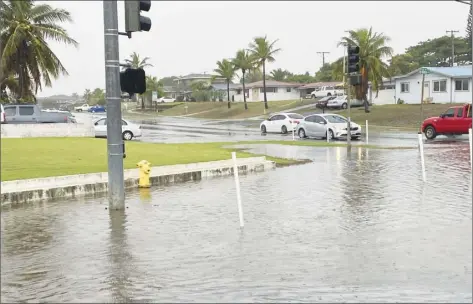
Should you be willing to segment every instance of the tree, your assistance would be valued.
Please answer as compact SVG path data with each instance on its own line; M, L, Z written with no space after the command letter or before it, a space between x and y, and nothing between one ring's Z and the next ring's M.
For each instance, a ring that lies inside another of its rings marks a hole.
M136 69L140 69L138 68L144 69L148 67L153 67L153 65L147 62L150 60L150 57L144 57L142 60L140 57L136 52L132 52L134 53L130 54L129 59L125 59L125 62L133 68Z
M90 103L91 101L92 95L92 91L91 93L90 89L86 89L83 94L83 98L86 103Z
M473 6L470 6L469 14L468 15L467 23L466 34L467 32L466 38L468 42L469 47L471 52L472 38L472 33L471 29L472 19L472 10Z
M217 77L225 78L226 79L227 89L227 96L228 106L229 110L231 108L230 97L230 84L235 75L235 71L236 71L235 67L232 62L226 59L221 60L223 61L217 61L217 68L213 70L215 71L213 72L217 73Z
M241 80L242 80L243 91L244 107L246 111L248 108L246 98L245 77L247 71L251 71L254 67L254 59L250 54L249 52L243 49L242 49L238 51L235 57L232 61L233 64L235 69L237 69L241 70L242 74Z
M315 74L315 81L318 82L328 82L333 80L333 65L329 63L327 63L321 67L319 71Z
M355 88L355 95L358 100L363 100L364 102L365 112L369 113L369 104L366 96L368 89L368 81L372 82L372 88L378 92L378 88L382 85L382 78L388 76L387 64L381 60L385 57L391 56L393 52L392 48L387 46L387 44L391 39L382 33L377 33L372 31L372 27L368 29L350 30L348 36L342 38L342 40L339 44L339 46L346 45L358 46L360 49L360 61L361 85Z
M282 49L274 47L278 40L272 42L268 41L267 36L264 37L256 37L253 42L249 44L250 52L255 58L256 62L258 62L258 66L262 67L263 80L264 98L265 109L269 109L267 101L266 84L266 62L274 62L275 60L274 56Z
M91 100L90 104L106 105L105 93L105 90L104 90L100 88L96 88L91 94Z
M263 74L260 68L258 67L254 67L254 68L248 71L245 76L240 79L240 83L243 83L243 81L246 83L251 83L261 81L263 80Z
M390 78L391 77L398 76L407 74L419 68L420 66L419 62L416 62L411 54L407 53L405 54L393 55L389 61L388 73Z
M283 70L279 68L279 69L272 70L270 73L270 77L272 80L279 81L285 81L287 77L291 76L292 75L289 71L285 70Z
M287 76L286 80L287 82L304 83L311 83L316 82L316 81L315 77L311 76L309 72L307 72L303 74L292 74L291 72L291 75Z
M56 9L47 4L36 4L32 1L18 1L6 0L0 2L0 41L2 41L0 66L2 70L0 74L6 75L6 79L11 76L17 79L18 83L16 94L19 100L24 100L34 99L34 95L41 89L43 84L50 87L53 79L57 79L60 74L67 75L67 71L61 62L48 45L48 39L77 47L78 43L68 35L67 31L58 24L72 21L70 13L62 9Z
M157 95L160 97L164 96L163 86L161 82L156 78L158 77L151 76L147 75L149 76L146 76L146 91L143 95L144 98L152 103L152 93L157 91ZM144 108L144 102L142 97L142 108Z

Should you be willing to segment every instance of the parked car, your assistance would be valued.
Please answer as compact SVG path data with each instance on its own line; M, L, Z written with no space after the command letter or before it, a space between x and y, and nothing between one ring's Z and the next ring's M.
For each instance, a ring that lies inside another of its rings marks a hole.
M311 98L315 99L316 98L324 97L329 96L335 96L339 94L343 94L344 92L343 87L337 86L321 86L323 87L316 88L311 94Z
M88 110L88 112L93 113L99 113L103 112L102 113L106 112L106 108L103 106L97 105L95 105L91 107Z
M333 114L314 114L306 117L298 124L296 132L300 138L317 137L326 138L328 130L328 135L330 139L338 139L347 137L347 119L341 115ZM361 136L361 126L351 121L351 139L359 139Z
M83 105L76 107L74 107L74 110L78 112L88 111L90 108L91 107L87 104L83 104Z
M131 140L134 138L143 136L142 135L141 126L139 125L134 124L129 121L125 120L122 119L122 132L123 140ZM94 127L95 137L107 137L107 118L101 118L94 123Z
M6 117L5 111L4 108L2 104L0 104L0 122L1 124L5 124L7 122Z
M322 98L316 102L316 108L323 109L327 107L327 103L331 100L335 99L338 96L327 96Z
M262 133L280 133L285 134L289 131L295 130L297 125L305 117L301 115L296 113L279 113L271 116L260 124L260 129Z
M340 95L342 96L337 96L337 97L327 102L327 108L338 109L346 109L347 107L347 96L345 95Z
M162 97L158 99L158 102L163 103L168 103L175 102L176 100L175 98L167 97Z
M4 106L5 118L9 124L22 124L45 123L69 123L73 121L71 121L69 113L59 112L48 112L42 111L37 105L27 104L9 104Z
M435 139L439 135L455 135L468 134L470 128L472 128L472 110L470 104L466 104L463 106L457 106L448 108L445 112L438 117L432 117L427 119L422 122L421 130L424 134L426 138L430 140Z

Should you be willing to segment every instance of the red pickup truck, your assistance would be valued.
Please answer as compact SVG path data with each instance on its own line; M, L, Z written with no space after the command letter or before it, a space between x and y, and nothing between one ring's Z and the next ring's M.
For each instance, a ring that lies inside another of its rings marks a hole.
M432 117L427 119L423 121L421 130L425 135L428 140L434 139L439 135L455 135L468 134L470 128L472 128L472 110L470 104L465 104L464 106L460 106L452 107L448 108L445 112L438 117Z

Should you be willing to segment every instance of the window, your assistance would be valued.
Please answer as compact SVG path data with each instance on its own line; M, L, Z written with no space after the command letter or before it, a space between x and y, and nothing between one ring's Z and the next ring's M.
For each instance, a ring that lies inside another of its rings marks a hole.
M433 81L433 92L445 92L447 91L446 88L447 81L445 80L441 80L437 81Z
M409 93L410 86L409 83L401 83L401 93Z
M269 119L271 121L284 120L286 117L283 115L276 115L272 117Z
M16 106L12 106L14 107L5 107L4 110L6 116L15 116L17 111L16 110Z
M336 115L326 115L325 117L327 121L329 121L331 123L347 123L347 119L346 121L343 117Z
M305 117L299 114L289 114L287 115L289 118L296 119L302 119Z
M266 87L266 93L276 93L278 92L278 88L274 87ZM260 88L260 93L264 93L264 88Z
M304 120L310 122L315 122L315 116L309 116L304 119Z
M98 121L94 124L97 125L106 125L106 119L102 119Z
M19 115L23 116L27 116L35 114L34 113L34 108L31 106L20 106L19 109Z
M127 124L123 119L122 121L122 125L127 125Z
M454 117L455 111L455 109L453 108L448 109L444 114L444 117Z
M315 117L314 122L317 123L321 123L325 124L325 119L320 116L313 116Z
M457 112L457 117L462 117L463 115L463 108L459 108Z
M291 88L286 88L286 92L291 92Z
M467 79L457 79L459 80L455 80L455 91L469 91L469 80Z
M243 92L242 91L241 89L237 89L236 92L237 95L239 95Z

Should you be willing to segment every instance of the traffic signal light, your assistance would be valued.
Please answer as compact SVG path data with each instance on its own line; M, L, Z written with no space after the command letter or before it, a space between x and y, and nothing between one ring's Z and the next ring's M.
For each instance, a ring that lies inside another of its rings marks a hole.
M129 68L124 71L120 73L120 81L121 91L128 93L130 97L134 94L142 94L146 92L146 77L144 69L135 69Z
M151 5L151 0L125 0L125 29L127 33L135 32L140 31L149 31L151 27L151 19L147 17L141 15L141 11L149 12Z
M358 46L348 46L348 73L359 73L360 71L359 59L360 59L359 55L360 49Z

